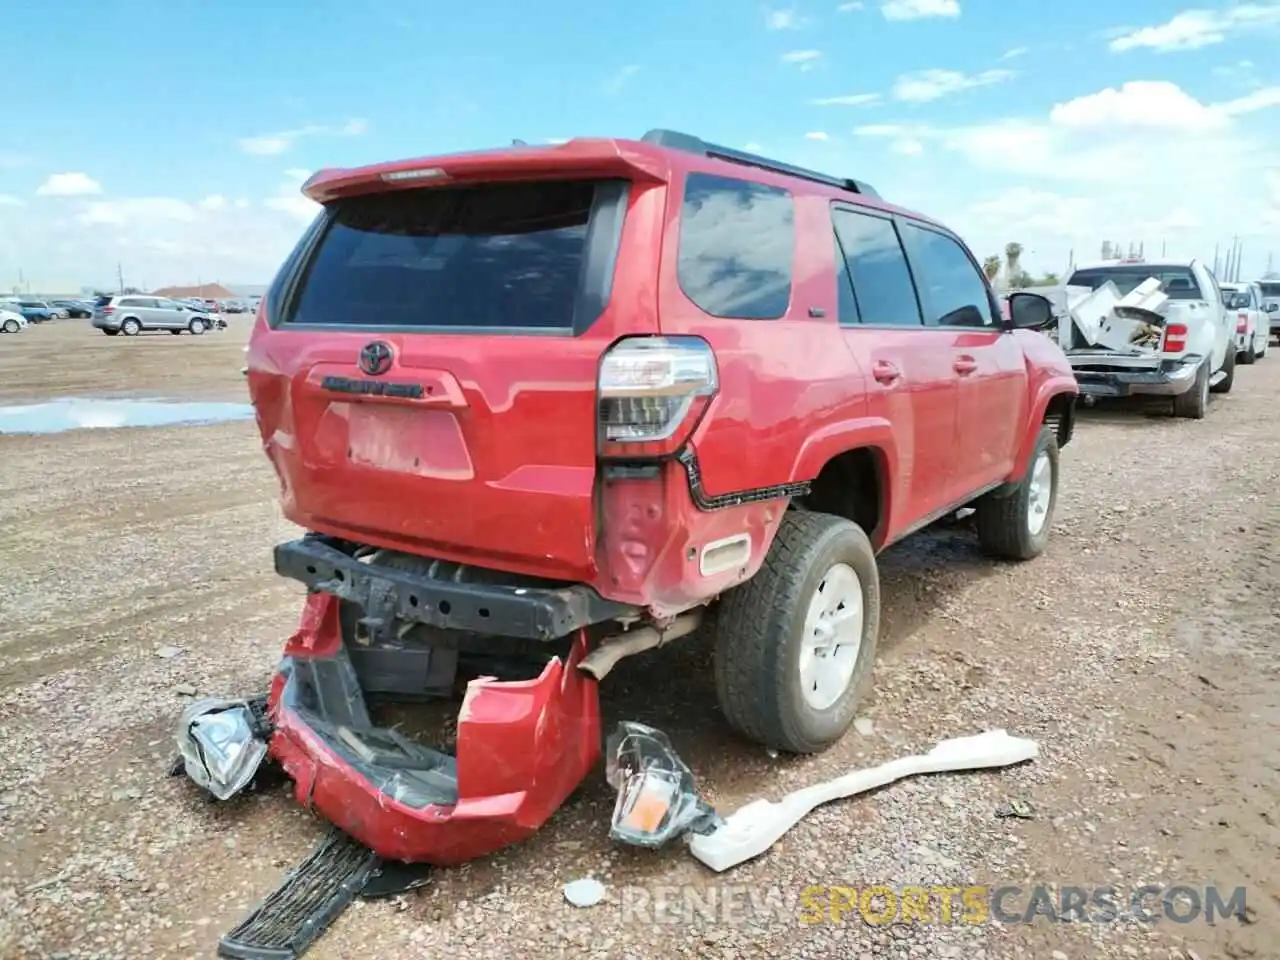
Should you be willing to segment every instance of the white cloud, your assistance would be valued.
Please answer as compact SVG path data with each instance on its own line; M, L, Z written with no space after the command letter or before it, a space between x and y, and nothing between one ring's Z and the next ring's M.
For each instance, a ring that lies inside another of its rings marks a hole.
M337 126L323 125L311 125L284 131L242 138L237 142L241 151L248 154L258 156L277 156L290 150L298 140L320 136L339 137L351 137L363 135L368 129L368 121L356 118Z
M1244 3L1218 10L1194 9L1181 12L1162 24L1135 29L1117 28L1109 46L1113 52L1123 52L1137 49L1148 49L1159 52L1169 52L1193 50L1224 42L1230 36L1280 25L1280 4Z
M840 3L837 7L837 11L842 13L858 11L864 9L864 3L860 0L849 0L849 2Z
M198 205L202 210L219 210L224 208L227 204L226 198L218 194L213 194L207 196L200 201Z
M197 218L197 206L180 200L168 197L143 197L91 202L77 216L78 221L85 225L141 226L172 221L191 222Z
M885 19L892 21L901 21L931 18L958 18L961 12L959 0L887 0L879 7Z
M1005 82L1017 76L1012 70L990 69L974 75L967 75L957 71L944 69L929 69L902 75L894 83L892 94L898 100L917 103L930 102L969 89Z
M37 195L44 196L71 197L98 194L102 193L102 187L97 181L82 172L51 174L36 190Z
M1263 88L1236 99L1208 102L1169 82L1138 80L1051 105L1036 114L982 123L939 126L917 123L868 123L853 130L859 137L883 142L886 176L870 167L876 154L864 146L857 151L865 174L891 198L937 217L963 235L979 255L998 251L1010 239L1024 243L1028 270L1062 272L1072 250L1078 260L1096 257L1102 239L1143 242L1149 255L1165 246L1169 256L1212 258L1215 241L1237 234L1248 239L1245 272L1261 272L1269 239L1280 222L1280 192L1267 196L1268 174L1280 185L1274 159L1280 152L1274 125L1254 118L1269 110L1280 110L1280 86ZM967 185L963 193L947 186L959 178ZM901 162L904 152L919 158L908 166Z
M798 66L800 70L807 71L815 67L822 57L821 51L811 49L809 50L798 50L787 52L781 56L782 62Z
M805 138L809 140L822 142L829 141L830 137L826 132L820 131L814 131L805 133Z
M301 193L301 187L311 175L312 171L300 168L292 168L284 172L284 179L276 193L263 201L268 208L285 214L296 221L309 224L316 216L321 206Z
M809 20L799 15L795 9L778 9L766 11L766 29L777 31L797 29L807 25Z
M1015 47L1005 52L1001 57L1002 60L1011 60L1023 56L1030 51L1028 47Z
M22 200L15 196L7 194L0 194L0 206L20 206L24 203Z
M809 101L812 105L821 106L839 105L844 106L855 106L866 105L878 102L882 99L880 93L862 93L858 94L844 95L813 99Z

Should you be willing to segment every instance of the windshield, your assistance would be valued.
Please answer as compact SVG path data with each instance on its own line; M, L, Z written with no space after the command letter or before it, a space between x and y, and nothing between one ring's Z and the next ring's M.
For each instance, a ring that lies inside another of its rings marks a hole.
M1148 278L1155 277L1161 281L1162 291L1172 300L1193 300L1206 299L1189 267L1151 267L1140 265L1125 265L1082 269L1074 272L1068 281L1068 285L1086 287L1096 290L1108 281L1114 282L1121 296L1126 295Z

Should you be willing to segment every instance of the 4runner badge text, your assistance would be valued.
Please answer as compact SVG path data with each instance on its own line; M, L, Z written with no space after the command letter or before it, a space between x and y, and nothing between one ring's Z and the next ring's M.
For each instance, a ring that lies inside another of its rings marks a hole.
M333 376L325 376L321 382L321 389L333 392L373 396L381 396L411 399L422 399L426 394L426 389L420 384L362 380Z

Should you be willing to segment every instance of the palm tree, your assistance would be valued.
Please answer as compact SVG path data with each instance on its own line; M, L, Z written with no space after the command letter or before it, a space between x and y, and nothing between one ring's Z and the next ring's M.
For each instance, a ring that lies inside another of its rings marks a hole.
M999 255L992 255L985 258L983 262L982 267L984 273L989 282L994 282L999 273L1001 266L1001 261Z
M1022 245L1016 242L1009 242L1005 248L1005 254L1006 274L1009 279L1012 280L1021 274L1020 258L1023 251Z

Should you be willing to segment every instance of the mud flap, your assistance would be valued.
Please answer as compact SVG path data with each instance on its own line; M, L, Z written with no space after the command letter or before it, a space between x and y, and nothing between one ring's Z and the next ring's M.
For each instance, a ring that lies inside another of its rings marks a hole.
M376 854L337 828L332 828L311 855L286 876L281 885L260 904L244 921L219 941L217 956L233 960L297 960L361 893L370 877L376 873L380 865Z

